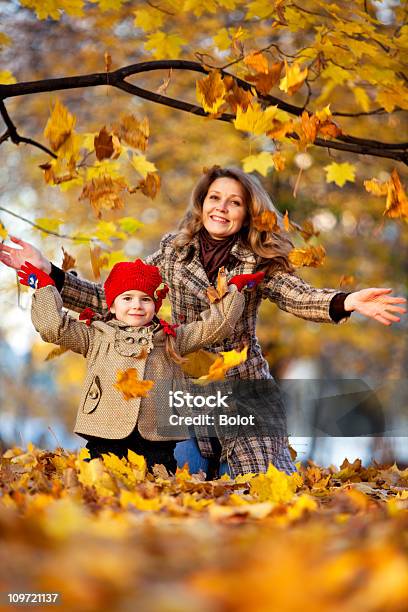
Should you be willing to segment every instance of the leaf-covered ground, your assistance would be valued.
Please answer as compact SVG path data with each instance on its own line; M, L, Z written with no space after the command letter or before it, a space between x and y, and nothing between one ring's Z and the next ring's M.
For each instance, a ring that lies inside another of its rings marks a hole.
M12 448L1 457L0 527L2 539L0 554L2 592L61 592L61 610L75 610L212 611L336 611L347 612L408 610L408 469L376 464L364 469L358 459L351 464L346 459L340 469L297 464L298 473L289 477L270 466L269 473L207 482L183 469L170 478L162 466L156 466L153 474L147 474L143 457L130 453L128 461L105 455L104 460L85 461L85 453L46 452L29 445L27 450Z

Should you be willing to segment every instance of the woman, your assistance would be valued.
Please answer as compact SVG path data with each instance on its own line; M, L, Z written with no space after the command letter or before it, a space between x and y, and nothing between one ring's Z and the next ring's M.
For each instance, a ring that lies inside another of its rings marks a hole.
M280 397L256 337L256 321L258 309L262 299L270 299L282 309L304 319L319 322L344 323L353 310L387 325L400 320L394 313L406 313L405 309L396 305L407 301L403 298L389 296L391 289L371 288L349 293L339 292L333 289L317 289L298 278L287 258L292 246L282 227L281 217L267 193L256 179L238 169L213 167L198 182L192 194L190 205L176 232L164 235L159 250L145 259L146 263L158 266L164 281L170 288L173 323L189 323L199 319L200 312L204 309L206 288L213 283L219 268L224 265L228 277L265 271L265 279L255 290L246 294L244 312L236 326L234 334L216 347L207 347L214 352L227 351L241 347L244 340L248 345L248 359L228 372L228 378L236 381L245 380L260 381L259 399L276 415L279 431L274 435L247 435L240 427L229 433L222 442L220 451L221 471L225 471L226 463L231 476L241 473L265 471L270 461L279 469L289 473L296 471L288 450L287 438L283 431L284 413ZM0 246L0 261L18 270L26 259L51 275L59 289L65 306L79 312L88 306L101 313L106 312L106 304L102 286L78 278L55 267L34 247L16 238L11 239L22 247L20 251L4 245ZM281 230L273 232L261 232L256 229L254 220L265 211L276 212ZM214 438L203 437L199 442L201 454L208 459L216 457L218 450ZM183 464L180 454L187 448L184 458L201 459L194 440L178 444L179 463ZM272 384L273 393L261 391L265 383Z

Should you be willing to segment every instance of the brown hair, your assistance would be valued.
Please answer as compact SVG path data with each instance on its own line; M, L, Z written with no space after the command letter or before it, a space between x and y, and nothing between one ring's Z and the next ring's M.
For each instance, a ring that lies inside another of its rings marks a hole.
M194 235L203 227L202 216L203 203L211 184L218 178L226 177L234 179L240 183L244 190L247 209L247 219L240 231L241 238L246 247L261 258L259 269L263 269L270 273L277 270L282 270L286 272L293 272L294 270L288 259L288 255L293 246L283 226L283 217L274 205L270 197L257 178L244 172L240 169L232 167L222 168L218 166L212 166L204 175L195 186L191 195L189 206L179 225L179 232L173 242L174 247L179 250L191 241ZM254 227L253 219L267 211L273 211L276 215L279 228L279 232L259 231Z

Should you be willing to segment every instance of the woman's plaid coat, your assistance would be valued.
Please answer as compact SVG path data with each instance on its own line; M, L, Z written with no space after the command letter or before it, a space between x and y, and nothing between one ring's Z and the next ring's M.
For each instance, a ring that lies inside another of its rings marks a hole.
M348 320L346 313L340 320L333 320L330 314L330 303L339 292L333 289L318 289L311 286L294 274L279 271L264 279L262 283L252 291L245 291L245 305L243 314L236 325L234 333L220 344L206 347L211 352L229 351L242 346L243 341L248 345L248 360L227 372L228 379L268 380L273 387L273 380L256 335L256 324L258 309L263 299L268 299L277 304L279 308L307 320L318 322L342 323ZM169 233L164 236L157 251L144 259L146 263L158 266L164 281L170 288L169 298L171 303L173 323L189 323L199 319L201 312L207 307L206 290L210 284L199 257L199 239L197 234L182 250L176 251L172 243L176 233ZM288 474L296 470L289 453L287 439L280 426L274 435L247 435L238 427L222 441L222 459L228 462L232 476L242 473L266 471L270 462ZM61 295L65 306L79 312L88 306L100 313L106 312L107 308L102 285L83 280L67 272ZM225 266L228 278L241 274L251 274L259 270L260 258L238 240L232 248L229 263ZM263 394L263 400L269 403L270 411L278 416L278 422L284 422L284 409L276 384L273 393ZM213 453L209 438L204 435L198 437L200 449L204 456L211 457Z

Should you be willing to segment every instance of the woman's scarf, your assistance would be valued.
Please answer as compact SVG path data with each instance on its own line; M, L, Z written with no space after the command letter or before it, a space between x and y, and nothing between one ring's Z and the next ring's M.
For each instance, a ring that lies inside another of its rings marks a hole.
M214 284L217 278L219 268L223 266L227 267L230 260L230 255L232 247L237 241L239 236L238 232L221 240L213 239L203 226L199 232L200 251L199 256L204 269L211 284Z

